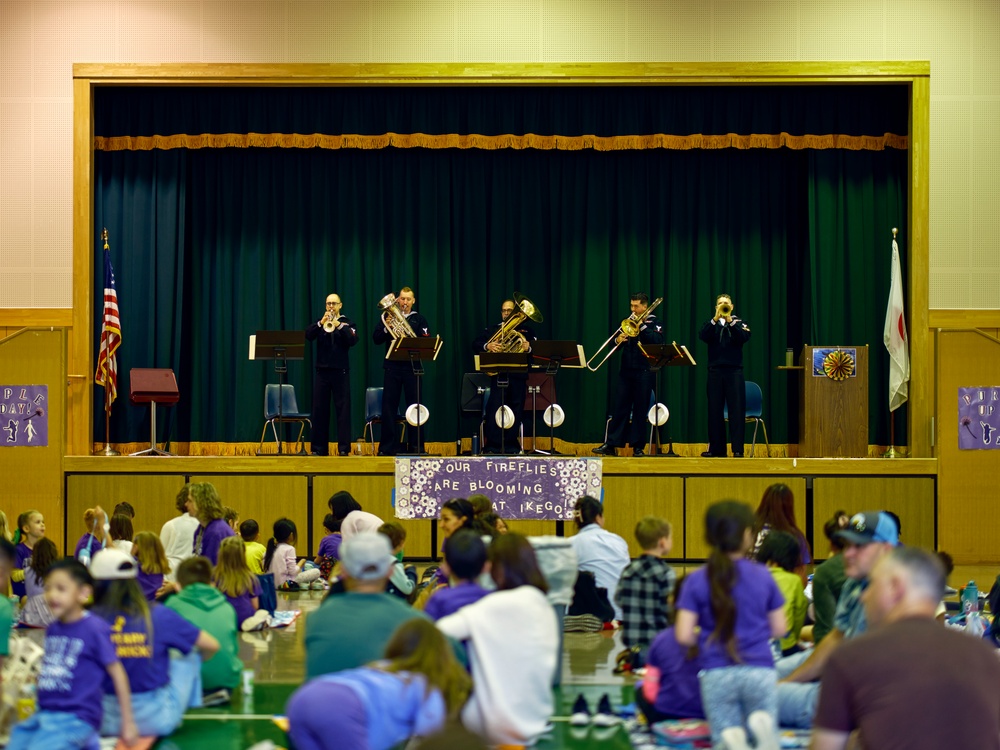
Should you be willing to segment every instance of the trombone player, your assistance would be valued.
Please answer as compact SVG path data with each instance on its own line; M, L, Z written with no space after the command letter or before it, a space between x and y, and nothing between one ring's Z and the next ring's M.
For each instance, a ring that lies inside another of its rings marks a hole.
M501 444L505 453L516 454L521 451L518 435L522 419L528 375L526 371L507 374L508 384L503 394L499 386L497 373L491 376L490 395L486 405L484 431L485 445L481 448L484 454L500 453ZM473 343L472 348L475 355L484 352L503 353L519 353L530 352L531 343L536 341L536 335L528 322L531 318L525 317L504 340L498 340L498 335L517 308L513 299L504 299L501 308L501 322L486 328ZM514 424L502 433L495 416L502 402L511 408L514 415ZM534 306L528 300L527 305Z
M330 411L331 396L336 413L338 452L340 456L349 456L351 439L349 372L349 349L357 344L358 338L355 324L341 314L342 302L339 296L334 293L327 296L325 312L321 319L307 328L304 335L308 341L316 341L312 415L312 455L328 456Z
M626 335L623 325L614 341L623 350L615 403L605 443L592 451L596 454L610 456L618 455L616 449L625 445L626 432L635 457L644 457L647 440L645 416L650 408L650 398L655 386L655 375L650 370L649 361L640 349L640 344L662 344L664 339L661 325L653 314L646 314L650 307L648 294L637 292L630 296L631 317L638 322L638 333L633 336Z
M409 405L417 402L417 381L410 362L383 360L384 378L381 419L382 428L378 456L395 456L399 450L399 443L396 433L396 422L401 396L404 392ZM414 309L415 295L411 287L402 287L395 303L415 337L429 337L429 324L426 318ZM374 344L385 344L387 352L394 339L387 317L389 313L383 312L373 332ZM407 429L408 453L423 453L423 445L415 445L415 430ZM421 428L421 442L425 431Z

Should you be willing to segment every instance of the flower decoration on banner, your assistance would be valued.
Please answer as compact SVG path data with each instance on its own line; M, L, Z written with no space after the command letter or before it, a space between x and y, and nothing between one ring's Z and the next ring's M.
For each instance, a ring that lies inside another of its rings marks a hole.
M842 381L852 376L855 370L856 364L853 356L847 352L839 350L835 350L828 353L823 361L823 370L826 376L831 379L837 381Z

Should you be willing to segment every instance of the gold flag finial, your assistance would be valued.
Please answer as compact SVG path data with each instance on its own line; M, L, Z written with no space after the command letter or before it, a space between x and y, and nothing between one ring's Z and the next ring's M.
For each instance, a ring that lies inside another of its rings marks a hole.
M102 239L104 244L103 249L105 250L109 250L108 237L108 232L105 226L102 232Z

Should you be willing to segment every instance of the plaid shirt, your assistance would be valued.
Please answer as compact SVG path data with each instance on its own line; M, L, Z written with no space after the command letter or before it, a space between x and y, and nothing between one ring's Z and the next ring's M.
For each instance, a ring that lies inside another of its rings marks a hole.
M676 575L672 567L659 558L644 554L629 564L622 573L614 599L622 611L622 638L626 646L649 646L657 634L668 627L668 599L674 588Z

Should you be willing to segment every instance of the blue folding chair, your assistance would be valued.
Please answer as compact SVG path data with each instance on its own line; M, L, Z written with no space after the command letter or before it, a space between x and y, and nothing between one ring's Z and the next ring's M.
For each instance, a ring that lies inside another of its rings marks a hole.
M371 444L374 450L374 424L381 424L383 387L368 387L365 394L365 420L362 437L367 443L369 435ZM400 425L400 440L402 440L405 423L405 418L397 413L396 423Z
M762 417L762 391L759 385L751 381L745 381L745 422L754 422L754 428L750 453L751 458L755 455L755 448L758 425L762 430L765 442L766 456L770 457L769 444L765 422ZM724 417L728 422L728 404L724 408Z
M310 415L299 411L295 394L294 386L289 384L268 384L265 388L264 410L265 414L265 421L256 455L262 455L263 442L267 428L270 424L278 449L281 453L281 442L277 428L277 424L298 423L300 428L296 441L299 446L298 455L305 455L303 435L306 424L311 427ZM281 395L280 410L279 407L279 386Z

